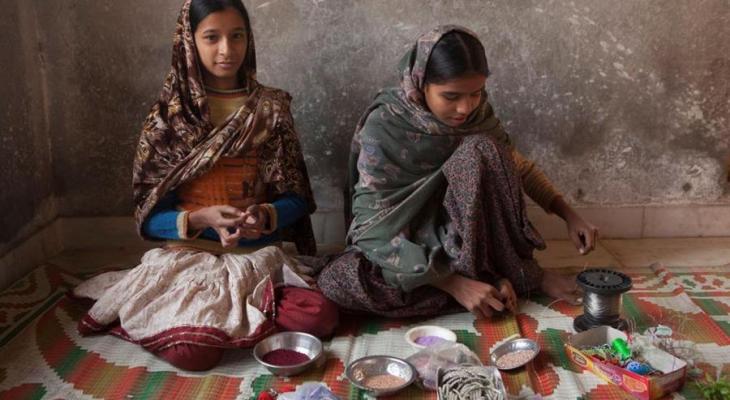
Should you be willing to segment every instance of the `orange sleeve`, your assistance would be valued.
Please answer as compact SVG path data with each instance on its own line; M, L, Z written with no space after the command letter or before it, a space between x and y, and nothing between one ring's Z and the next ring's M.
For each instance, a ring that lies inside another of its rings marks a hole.
M525 193L542 208L550 214L550 206L555 198L561 195L549 180L545 174L539 169L535 163L527 159L515 149L513 155L517 170L520 176Z

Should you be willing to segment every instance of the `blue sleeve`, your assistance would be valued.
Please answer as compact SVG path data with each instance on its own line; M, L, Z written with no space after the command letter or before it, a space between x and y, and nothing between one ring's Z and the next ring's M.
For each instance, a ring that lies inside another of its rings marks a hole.
M291 225L306 214L307 209L305 201L298 195L292 193L288 193L279 198L272 203L276 210L278 218L277 225L277 230Z
M142 226L143 233L147 236L152 238L166 240L179 240L180 238L177 227L177 219L180 212L176 207L179 201L177 197L174 193L169 193L161 199L144 222Z

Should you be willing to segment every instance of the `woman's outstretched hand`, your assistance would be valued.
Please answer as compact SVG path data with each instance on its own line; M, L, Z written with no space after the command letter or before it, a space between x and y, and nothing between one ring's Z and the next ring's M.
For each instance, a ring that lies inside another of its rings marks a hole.
M474 314L477 319L486 318L493 316L495 312L502 312L505 308L510 309L510 306L505 306L509 301L503 293L514 292L508 281L509 289L500 281L500 290L489 284L480 281L467 278L457 274L453 274L442 281L433 285L451 295L458 302L468 310ZM514 303L516 306L516 295Z
M572 241L578 250L580 254L585 255L594 250L596 241L598 237L598 228L592 224L584 220L581 216L574 212L566 221L569 236Z
M596 241L598 237L598 228L585 220L571 207L564 200L561 196L557 196L551 205L551 210L566 222L569 237L576 247L581 255L586 255L592 251L595 247Z
M247 214L237 208L226 205L217 205L204 208L191 212L188 217L188 228L195 231L211 228L215 230L219 236L221 243L223 247L231 247L236 245L239 239L243 237L244 232L241 226Z

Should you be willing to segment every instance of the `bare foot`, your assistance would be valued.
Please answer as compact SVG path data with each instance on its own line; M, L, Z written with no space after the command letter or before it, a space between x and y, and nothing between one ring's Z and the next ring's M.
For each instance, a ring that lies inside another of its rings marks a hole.
M544 274L541 289L547 295L557 300L564 300L573 305L578 305L582 304L582 299L583 293L576 283L576 275L563 275L550 271L545 270Z

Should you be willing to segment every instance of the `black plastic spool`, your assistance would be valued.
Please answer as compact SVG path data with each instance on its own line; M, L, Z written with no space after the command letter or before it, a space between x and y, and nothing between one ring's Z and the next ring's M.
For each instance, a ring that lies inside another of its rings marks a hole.
M592 293L602 296L608 296L619 295L630 290L632 286L631 278L621 272L605 269L589 269L580 273L576 279L577 284L587 293ZM626 330L628 326L627 322L618 315L602 316L595 316L588 313L584 307L584 313L576 318L573 325L575 330L579 332L598 326L607 325L620 330Z

